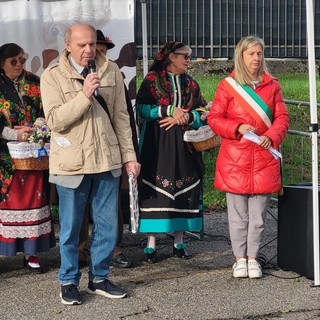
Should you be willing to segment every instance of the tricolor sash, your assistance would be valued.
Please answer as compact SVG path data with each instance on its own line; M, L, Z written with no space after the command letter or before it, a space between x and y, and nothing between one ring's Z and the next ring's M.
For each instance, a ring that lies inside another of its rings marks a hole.
M271 126L273 117L272 113L269 107L263 100L250 86L237 83L232 77L228 77L223 80L223 84L226 89L248 112L262 127L266 130Z

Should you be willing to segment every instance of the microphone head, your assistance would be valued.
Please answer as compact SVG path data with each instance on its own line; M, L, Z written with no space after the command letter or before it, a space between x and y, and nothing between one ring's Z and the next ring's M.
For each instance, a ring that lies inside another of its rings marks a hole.
M89 60L88 63L88 68L90 72L96 72L96 65L94 60Z

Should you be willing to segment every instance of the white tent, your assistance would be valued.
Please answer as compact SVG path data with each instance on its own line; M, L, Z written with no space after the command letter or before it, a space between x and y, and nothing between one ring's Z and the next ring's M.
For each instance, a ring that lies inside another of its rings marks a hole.
M148 62L147 43L147 19L146 0L141 0L142 10L142 32L143 38L142 36L143 46L143 75L146 76L148 69Z
M43 70L51 62L57 60L59 55L64 48L64 32L67 27L75 23L83 22L88 23L98 29L102 30L104 34L112 39L115 44L114 48L108 51L108 56L118 64L125 77L125 83L129 88L136 75L134 44L134 0L62 0L43 1L39 0L27 1L19 1L0 1L0 15L1 19L0 30L1 37L0 41L0 45L9 42L14 42L21 46L29 57L26 63L26 69L40 76Z
M310 113L311 123L310 128L312 140L312 179L313 201L313 232L314 266L314 283L317 287L319 284L319 222L319 202L318 185L319 181L318 176L318 131L317 108L316 85L316 77L315 70L316 72L315 57L314 32L314 7L313 0L306 0L307 23L308 49L309 82L310 104Z

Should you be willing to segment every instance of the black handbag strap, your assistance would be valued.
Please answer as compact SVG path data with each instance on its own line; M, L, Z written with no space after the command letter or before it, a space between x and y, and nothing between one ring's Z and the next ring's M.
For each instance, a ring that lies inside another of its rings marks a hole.
M99 103L107 114L109 118L110 122L114 132L115 132L115 129L113 123L111 119L111 116L106 102L102 96L98 93L97 95L93 95L93 96ZM76 79L82 84L82 86L84 81L81 79Z
M99 103L107 114L109 118L111 125L115 133L115 131L114 126L112 120L111 121L111 116L107 105L103 97L98 93L98 95L93 95L93 96Z

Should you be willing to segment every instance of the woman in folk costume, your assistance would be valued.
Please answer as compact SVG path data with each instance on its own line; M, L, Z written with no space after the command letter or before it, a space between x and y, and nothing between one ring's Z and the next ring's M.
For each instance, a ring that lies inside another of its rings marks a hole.
M233 267L233 277L238 278L262 278L261 266L256 259L261 243L265 222L265 218L272 194L280 191L282 184L280 170L280 160L269 151L270 146L278 150L287 132L289 124L289 117L283 99L280 83L268 73L265 63L263 40L255 36L248 36L241 39L235 48L234 63L235 70L225 79L219 83L212 106L208 116L208 123L214 132L222 137L222 140L217 160L214 184L215 188L226 191L230 237L236 261ZM246 138L252 132L258 136L260 141L256 143Z
M24 266L35 273L42 270L37 252L46 251L55 246L55 240L48 199L49 195L48 188L48 170L16 170L8 152L7 142L12 141L26 142L31 133L33 125L38 117L43 117L42 105L40 93L39 77L24 70L23 66L26 60L23 49L15 43L7 43L0 47L0 184L1 188L0 199L0 255L13 256L18 252L24 252Z
M183 231L202 230L202 188L203 166L201 153L196 151L183 140L183 135L186 129L197 128L204 125L196 108L205 106L206 102L202 96L197 82L186 74L191 58L191 49L186 45L180 42L168 42L163 45L148 73L144 79L138 92L136 101L138 117L142 121L139 145L141 161L141 186L139 194L141 214L139 230L148 234L147 246L144 250L147 261L152 263L156 261L156 234L163 232L174 232L173 255L183 259L188 259L189 255L183 242Z

